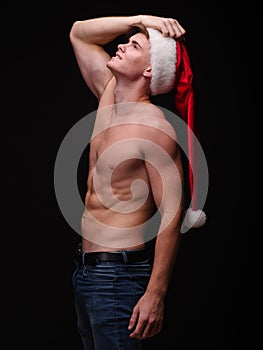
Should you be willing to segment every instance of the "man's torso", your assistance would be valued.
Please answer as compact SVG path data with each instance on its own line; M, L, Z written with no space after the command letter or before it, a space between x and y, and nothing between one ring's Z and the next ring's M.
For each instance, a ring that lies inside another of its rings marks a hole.
M155 207L144 159L143 149L149 127L142 123L143 118L148 119L149 107L145 106L147 110L145 114L144 107L128 104L122 108L120 116L113 113L113 95L106 91L100 102L96 119L93 136L90 144L88 188L85 200L85 210L83 214L82 221L83 250L88 251L132 249L144 246L144 235L147 221L154 212Z

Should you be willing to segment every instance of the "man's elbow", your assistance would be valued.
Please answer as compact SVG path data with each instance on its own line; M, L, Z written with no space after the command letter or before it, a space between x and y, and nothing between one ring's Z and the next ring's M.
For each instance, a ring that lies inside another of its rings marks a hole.
M69 33L69 37L71 41L71 43L74 39L79 37L80 35L81 28L80 30L81 25L81 21L77 20L79 21L75 21L72 26Z

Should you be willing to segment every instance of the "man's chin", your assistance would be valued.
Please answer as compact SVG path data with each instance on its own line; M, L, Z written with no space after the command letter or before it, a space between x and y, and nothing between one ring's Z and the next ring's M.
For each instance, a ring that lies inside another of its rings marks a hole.
M112 60L110 60L106 63L106 67L110 69L112 72L112 74L114 70L115 72L116 66Z
M111 59L106 63L106 67L111 68L112 66L112 59Z

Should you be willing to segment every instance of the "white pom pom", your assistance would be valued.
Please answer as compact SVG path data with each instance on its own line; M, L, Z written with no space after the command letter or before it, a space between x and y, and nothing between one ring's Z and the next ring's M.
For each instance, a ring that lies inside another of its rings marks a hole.
M188 208L185 212L185 214L183 222L182 227L186 227L180 231L183 233L187 231L187 230L191 228L191 227L196 228L203 226L205 223L207 218L205 212L199 209L197 210L192 210L192 208Z

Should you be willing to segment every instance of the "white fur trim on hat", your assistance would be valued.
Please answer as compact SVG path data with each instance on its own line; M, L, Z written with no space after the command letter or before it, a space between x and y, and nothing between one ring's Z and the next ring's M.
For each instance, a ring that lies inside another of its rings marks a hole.
M160 31L151 28L147 28L149 35L149 39L151 47L151 57L152 75L150 89L151 87L151 94L153 95L168 93L173 87L175 79L176 65L176 42L174 38L170 37L164 37Z
M206 215L204 211L199 209L198 210L194 210L191 208L189 208L185 210L183 224L182 222L182 227L184 227L184 229L181 229L182 234L183 233L187 230L191 228L198 228L204 225L207 219Z

